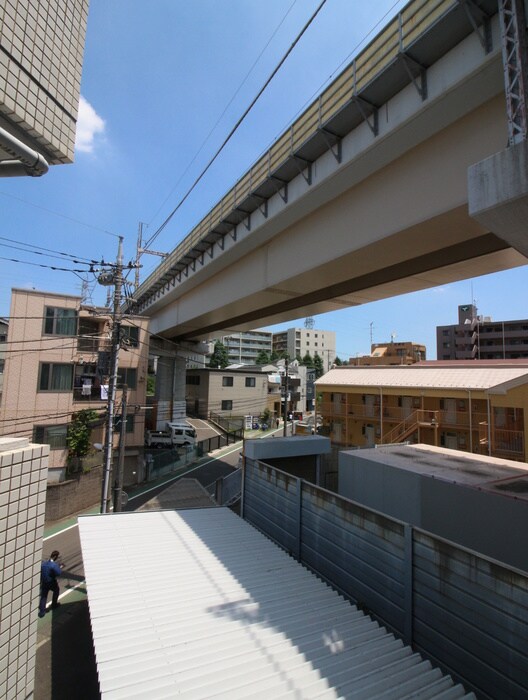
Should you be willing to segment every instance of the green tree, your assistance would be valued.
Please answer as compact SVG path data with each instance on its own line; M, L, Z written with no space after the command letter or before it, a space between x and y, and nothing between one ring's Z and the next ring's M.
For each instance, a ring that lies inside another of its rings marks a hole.
M276 351L272 351L270 357L270 362L272 363L276 362L279 358L279 356L277 352Z
M156 376L153 374L149 374L147 377L147 386L146 391L147 395L152 396L155 394Z
M318 355L318 354L314 356L313 361L313 366L315 370L316 375L316 379L318 378L324 374L324 370L323 361L320 355Z
M342 360L337 356L336 356L334 360L334 364L337 366L342 366L343 364Z
M92 409L84 409L73 414L71 423L68 426L66 441L68 446L68 457L71 458L86 456L92 450L91 439L92 423L98 418L98 414Z
M307 367L309 368L313 368L314 366L314 361L312 357L308 351L302 359L302 364Z
M265 365L270 363L270 354L265 350L260 350L257 356L256 360L256 364L259 365Z
M209 365L212 368L218 368L222 369L228 366L229 362L227 349L222 342L217 340L214 346L214 350L210 360Z

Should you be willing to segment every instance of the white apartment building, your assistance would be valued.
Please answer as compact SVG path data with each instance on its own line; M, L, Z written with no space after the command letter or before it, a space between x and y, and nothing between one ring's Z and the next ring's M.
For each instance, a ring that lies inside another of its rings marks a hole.
M269 331L258 330L235 333L225 336L221 339L227 350L230 364L239 364L250 365L255 364L260 352L264 351L271 355L273 333Z
M318 355L322 358L324 371L328 371L335 360L336 354L336 339L334 331L329 331L316 329L300 328L290 328L285 331L273 333L273 351L278 353L287 352L292 360L299 356L302 358L307 354L311 354L312 358Z

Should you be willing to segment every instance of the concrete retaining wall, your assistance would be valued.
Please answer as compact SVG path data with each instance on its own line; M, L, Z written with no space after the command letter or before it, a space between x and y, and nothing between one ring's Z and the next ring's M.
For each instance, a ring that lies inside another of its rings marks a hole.
M100 502L101 496L102 474L102 466L92 468L90 472L82 474L75 478L58 483L47 484L46 512L46 522L62 519L87 508Z

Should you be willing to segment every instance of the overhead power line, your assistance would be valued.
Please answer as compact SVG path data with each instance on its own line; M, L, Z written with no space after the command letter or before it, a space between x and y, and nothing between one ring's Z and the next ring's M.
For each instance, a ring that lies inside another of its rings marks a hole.
M291 45L249 105L229 133L215 153L170 214L146 243L145 247L149 247L164 229L189 196L196 186L199 183L225 147L265 90L282 66L294 48L307 30L326 2L326 0L322 1L301 30Z
M34 244L29 244L25 242L0 236L0 240L6 241L10 243L14 243L25 246L27 248L15 248L27 252L31 252L42 251L46 253L52 254L73 259L73 262L80 262L80 261L96 265L99 264L99 261L72 254L41 247ZM15 247L4 244L0 244L5 247Z
M151 223L155 218L171 196L196 160L214 131L217 127L245 83L266 50L298 0L293 0L290 6L264 46L234 93L228 102L205 138L197 151L167 196L158 208L151 219Z

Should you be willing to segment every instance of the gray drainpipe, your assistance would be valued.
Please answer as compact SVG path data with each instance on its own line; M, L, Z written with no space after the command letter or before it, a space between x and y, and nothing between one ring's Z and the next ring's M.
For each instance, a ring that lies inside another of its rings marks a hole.
M49 168L47 161L38 153L26 145L0 126L0 147L12 156L14 160L8 160L0 161L0 177L32 176L37 177L46 174Z

